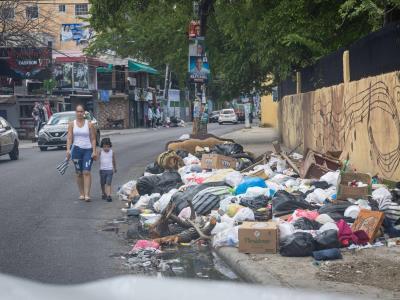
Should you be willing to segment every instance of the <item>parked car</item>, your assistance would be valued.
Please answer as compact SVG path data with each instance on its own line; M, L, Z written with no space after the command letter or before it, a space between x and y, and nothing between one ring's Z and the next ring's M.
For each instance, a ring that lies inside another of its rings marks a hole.
M4 118L0 117L0 155L4 155L8 154L11 160L18 160L19 156L19 143L18 134L17 132Z
M212 111L210 114L209 119L209 123L214 123L218 122L220 111Z
M67 142L68 124L76 118L76 113L73 111L66 112L62 112L53 114L52 116L39 132L38 137L38 145L41 151L46 151L50 147L55 147L62 148L66 147ZM86 112L86 118L92 122L96 129L96 144L99 145L100 136L100 132L97 121L90 112Z
M220 114L218 120L218 122L220 125L224 123L231 123L236 124L238 123L238 119L234 109L223 109Z

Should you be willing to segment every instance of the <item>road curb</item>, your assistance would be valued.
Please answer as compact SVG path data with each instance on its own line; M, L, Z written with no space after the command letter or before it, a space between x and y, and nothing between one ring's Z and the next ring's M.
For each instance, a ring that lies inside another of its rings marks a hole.
M265 269L266 268L262 269L262 273L258 274L257 269L261 267L257 262L249 261L248 256L245 254L238 252L237 248L227 247L223 247L215 249L216 254L240 277L247 282L251 283L260 284L267 284L277 286L291 286L282 281L278 275L271 272Z

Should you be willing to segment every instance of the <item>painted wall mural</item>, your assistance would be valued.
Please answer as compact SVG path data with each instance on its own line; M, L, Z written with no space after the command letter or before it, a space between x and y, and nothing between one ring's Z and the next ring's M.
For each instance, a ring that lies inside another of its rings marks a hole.
M342 158L348 157L355 168L360 171L379 175L389 179L400 180L400 122L399 118L400 100L400 76L398 72L394 72L347 83L321 89L312 92L284 97L280 104L280 126L283 143L290 148L295 147L298 143L303 142L302 150L311 149L321 152L343 150Z

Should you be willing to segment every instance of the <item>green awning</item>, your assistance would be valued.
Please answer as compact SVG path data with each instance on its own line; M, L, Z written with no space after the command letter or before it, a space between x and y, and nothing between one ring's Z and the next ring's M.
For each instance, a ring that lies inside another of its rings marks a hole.
M143 72L151 74L157 75L160 73L155 69L153 68L148 65L143 64L129 60L128 63L128 70L132 72L138 73L139 72Z
M97 73L111 73L113 68L113 65L112 64L108 64L108 66L106 67L97 67Z

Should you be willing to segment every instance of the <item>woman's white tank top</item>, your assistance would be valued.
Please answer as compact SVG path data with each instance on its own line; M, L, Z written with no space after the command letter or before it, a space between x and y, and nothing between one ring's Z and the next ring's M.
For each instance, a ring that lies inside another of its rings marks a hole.
M77 122L78 121L74 120L73 135L73 144L78 147L84 149L88 149L92 148L91 142L90 139L90 133L88 121L86 119L83 127L78 127Z

